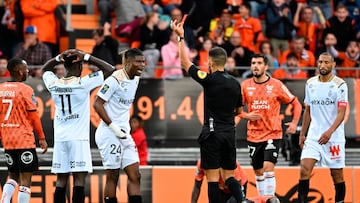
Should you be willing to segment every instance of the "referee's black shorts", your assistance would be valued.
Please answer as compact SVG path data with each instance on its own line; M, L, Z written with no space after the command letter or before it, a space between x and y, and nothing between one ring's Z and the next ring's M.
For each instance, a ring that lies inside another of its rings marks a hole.
M204 169L213 169L222 168L228 170L232 170L236 168L236 141L235 128L232 128L224 130L219 130L214 132L210 132L204 129L199 138L200 149L201 157L201 167Z

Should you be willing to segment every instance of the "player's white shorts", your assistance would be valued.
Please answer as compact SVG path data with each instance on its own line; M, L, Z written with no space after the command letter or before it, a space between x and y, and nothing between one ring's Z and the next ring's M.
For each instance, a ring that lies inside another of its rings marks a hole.
M301 159L308 158L316 159L318 161L318 165L324 167L332 168L333 169L344 168L345 166L345 142L329 142L323 145L318 144L318 142L314 140L308 139L306 139L305 142L301 155Z
M136 146L130 134L126 139L120 139L116 137L113 133L110 128L105 125L100 124L96 131L95 136L95 141L100 152L102 159L103 167L106 169L119 169L119 168L123 169L128 166L135 163L139 162L139 158Z
M52 166L51 171L53 173L61 173L82 172L87 172L91 173L93 171L92 166L92 161L90 148L90 144L88 140L74 140L70 141L60 141L54 143Z

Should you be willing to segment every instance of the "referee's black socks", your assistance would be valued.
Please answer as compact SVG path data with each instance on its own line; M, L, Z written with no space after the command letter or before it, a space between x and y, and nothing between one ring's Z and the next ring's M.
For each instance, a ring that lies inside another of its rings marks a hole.
M225 182L225 184L229 189L232 195L234 196L238 203L243 202L241 201L245 200L244 194L243 194L240 183L233 177L229 177Z
M209 203L220 203L224 202L221 196L221 193L219 187L219 183L217 182L208 182L208 193Z

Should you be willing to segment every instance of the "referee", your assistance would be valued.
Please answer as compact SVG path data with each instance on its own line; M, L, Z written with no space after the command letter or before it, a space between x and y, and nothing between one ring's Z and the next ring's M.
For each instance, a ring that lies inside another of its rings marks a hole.
M200 146L201 160L201 167L205 170L206 178L208 182L208 197L210 203L217 203L222 202L218 182L221 172L223 181L225 179L225 184L238 202L242 202L245 199L242 193L240 184L234 177L234 170L236 167L236 143L235 132L234 113L240 113L242 109L242 101L240 84L237 80L224 71L224 67L227 57L226 51L218 47L212 48L209 52L209 59L208 63L209 69L209 73L202 71L191 62L188 57L185 49L184 34L183 26L185 18L180 23L175 20L171 22L171 28L178 35L179 53L181 65L190 76L204 88L204 122L201 134L198 139Z

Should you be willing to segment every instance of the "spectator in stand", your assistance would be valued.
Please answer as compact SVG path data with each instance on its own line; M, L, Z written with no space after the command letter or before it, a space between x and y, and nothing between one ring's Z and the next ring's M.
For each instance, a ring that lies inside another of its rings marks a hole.
M253 53L253 52L246 48L241 46L240 44L241 42L241 36L239 32L235 30L234 30L230 38L229 42L227 42L222 46L220 47L223 47L227 53L227 55L232 57L234 58L236 62L236 66L242 67L251 65L250 64L250 58ZM243 69L238 69L239 74L242 75L245 70Z
M42 65L51 58L52 58L52 55L50 50L48 46L41 41L38 37L38 32L37 27L33 25L30 25L26 27L25 32L24 42L20 42L17 46L15 50L15 57L18 57L24 59L30 65Z
M312 53L316 53L316 48L319 43L322 31L326 26L326 20L323 15L321 11L318 7L313 7L307 6L304 4L298 4L298 6L294 16L293 22L297 29L297 35L300 35L305 37L306 41L306 48L310 50ZM314 23L313 20L313 12L314 14L315 12L319 19L319 23Z
M325 19L326 20L330 18L333 12L332 5L330 0L297 0L297 7L302 7L305 5L306 5L314 9L317 7L324 17ZM313 22L317 24L321 23L322 20L320 16L314 13L313 16Z
M299 68L299 59L297 54L292 52L291 51L288 55L287 53L286 62L286 63L280 67L281 68L275 70L272 75L272 77L282 80L285 79L307 79L308 77L307 72Z
M314 67L315 65L315 57L313 53L305 48L305 37L301 36L295 36L293 40L292 39L291 49L287 50L281 55L280 64L282 65L286 63L287 59L287 55L291 52L295 53L298 57L299 61L299 67L303 67L305 68L310 67Z
M43 72L42 71L41 66L30 66L29 74L29 78L25 81L25 84L27 84L32 87L35 93L35 95L42 95L43 93L47 94L48 92L46 88L45 84L42 79Z
M327 20L326 24L326 28L324 31L324 36L325 34L330 32L334 34L336 36L337 40L337 46L340 52L341 51L345 51L349 41L354 40L356 35L355 30L355 21L350 17L347 9L344 5L340 4L336 7L336 9L334 15L329 19Z
M230 56L228 57L227 58L224 68L225 66L225 69L227 72L235 77L239 77L240 76L239 72L236 68L236 63L234 58Z
M259 52L265 55L268 59L270 71L274 71L270 69L275 69L279 68L279 63L277 59L272 55L273 53L273 48L271 43L269 42L271 41L264 41L260 43L259 48Z
M135 143L139 156L139 161L140 159L139 165L148 165L147 161L148 159L148 147L146 139L146 135L144 131L143 126L144 122L141 117L137 116L134 116L130 119L131 135Z
M243 1L244 0L226 0L227 9L228 9L231 14L239 13L239 8Z
M255 18L258 18L262 15L260 14L264 14L265 11L267 6L270 2L272 0L249 0L249 2L251 6L252 10L251 8L251 14L249 14Z
M191 50L195 50L196 48L196 39L194 34L194 30L190 27L186 25L184 25L185 39L185 41L187 45L190 49ZM171 11L170 16L173 21L176 20L179 22L182 20L183 15L182 11L178 8L176 8Z
M10 79L10 74L8 70L7 71L8 58L6 56L2 55L0 55L0 83L7 81Z
M272 45L274 49L273 52L273 56L278 57L278 53L280 50L280 54L289 49L288 40L292 39L293 35L295 31L295 27L293 24L293 20L291 11L287 3L283 0L273 0L268 5L265 11L266 19L265 18L266 32L266 37L269 38Z
M163 69L162 78L172 79L183 78L183 73L182 68L180 63L179 52L177 34L173 31L170 36L170 39L168 43L164 45L161 49L161 56L163 64ZM191 56L190 51L188 47L186 47L186 51L187 51L191 61L193 61L193 56Z
M134 41L135 41L139 40L140 34L140 25L144 18L146 14L139 0L115 0L113 6L116 17L116 26L115 30L117 35L121 37L127 37L128 39L130 44Z
M5 1L1 1L5 4L3 6L0 2L0 7L4 6L4 13L0 12L3 14L1 21L0 30L0 49L3 53L4 54L10 58L13 56L13 52L14 52L13 48L20 42L23 41L24 28L23 25L23 15L21 11L20 5L20 1L18 0L3 0Z
M160 14L163 14L163 9L160 4L162 3L158 0L141 0L141 3L145 12L146 13L152 11L154 11Z
M341 63L339 64L337 69L336 72L338 77L345 78L360 78L360 70L359 72L360 66L360 46L358 42L354 41L349 41L349 43L345 52L336 50L334 46L332 45L328 46L328 49L331 55L335 58L340 59ZM351 70L345 70L349 68L351 68Z
M164 14L171 14L171 12L175 9L179 8L181 6L182 2L182 0L161 0L161 4L163 8Z
M192 191L191 203L197 203L201 190L202 183L204 179L205 175L205 171L201 166L201 162L200 158L197 162L196 166L195 181ZM237 160L236 163L237 166L234 172L234 177L239 183L243 192L244 196L246 196L247 185L248 181L247 175L244 169L242 169L240 164ZM231 194L229 190L225 184L225 181L221 178L221 174L220 176L219 181L219 188L221 192L221 195L224 201L224 202L231 201L233 201L229 199L234 199Z
M61 79L63 76L64 78L66 74L66 70L63 64L58 64L60 65L56 65L54 68L54 72L57 77Z
M349 13L349 16L353 18L355 22L355 32L357 33L356 36L357 39L360 39L360 0L341 0L339 3L339 4L343 4L347 9Z
M118 48L119 44L117 40L112 37L111 31L111 27L110 23L106 22L103 27L102 29L98 29L93 32L93 38L95 41L95 45L91 54L96 57L101 59L109 63L114 66L118 64Z
M204 37L206 38L203 38L202 46L198 53L197 60L198 58L198 65L202 71L207 72L208 72L208 54L210 50L214 47L212 40L210 38Z
M58 4L58 0L36 0L38 1L30 0L21 0L20 3L24 18L24 29L31 25L35 26L38 30L38 39L45 44L49 46L52 56L55 56L58 52L57 38L58 36L56 20L55 14L55 10ZM30 61L25 60L31 65Z
M221 45L228 41L234 29L233 28L235 21L234 21L230 12L228 9L223 9L219 19L213 19L211 22L210 27L210 31L209 36L217 45Z
M249 2L244 1L240 6L239 10L240 16L242 18L240 18L236 21L234 26L234 30L238 30L242 38L241 41L241 46L245 47L254 52L256 51L256 45L259 34L261 34L262 30L261 23L259 19L255 18L250 15L251 11L251 7Z
M142 50L146 60L147 67L142 74L142 78L150 78L154 77L155 69L159 61L160 55L160 50L161 48L169 38L169 35L167 27L167 21L159 21L159 14L153 11L147 13L144 21L140 28L141 31L140 36L140 49Z

